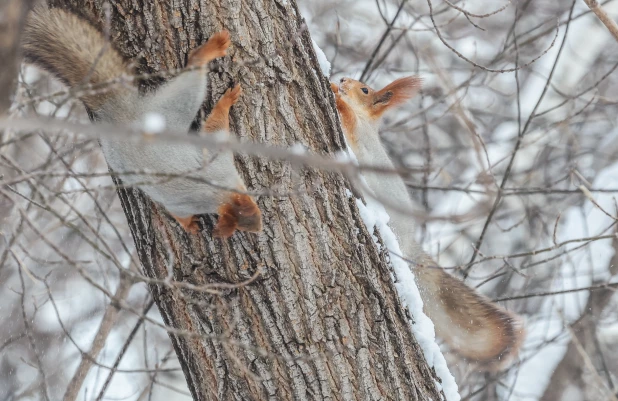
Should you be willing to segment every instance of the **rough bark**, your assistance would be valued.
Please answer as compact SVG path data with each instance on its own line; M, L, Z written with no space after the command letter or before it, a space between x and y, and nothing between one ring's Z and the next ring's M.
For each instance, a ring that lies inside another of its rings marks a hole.
M258 235L237 233L229 241L211 238L215 215L201 218L202 231L199 236L189 236L159 207L153 204L137 190L118 190L146 277L164 279L171 271L175 279L198 285L243 282L261 268L264 272L251 284L235 289L223 289L220 295L154 285L149 288L167 325L196 335L169 334L195 400L308 400L441 399L435 384L437 376L428 365L409 328L411 318L401 304L393 284L386 254L380 251L361 220L354 200L345 194L349 185L341 175L308 169L296 173L287 162L238 155L236 162L250 190L294 191L292 196L260 196L259 203L264 219L264 231ZM293 0L252 1L232 0L204 1L112 1L112 38L127 57L141 56L141 71L152 72L184 66L189 51L214 32L226 27L232 34L233 51L211 74L212 96L207 107L233 82L241 82L244 93L232 112L232 131L242 139L280 145L302 144L313 152L333 154L342 148L342 136L328 81L320 74L308 32ZM53 0L55 4L72 8L96 21L103 21L102 2L95 0Z
M6 112L9 108L11 104L11 98L14 93L17 75L19 70L20 60L19 48L21 33L25 17L32 4L32 0L4 0L0 2L0 100L0 115Z
M32 0L0 0L0 116L8 112L15 92L21 59L20 48L21 33L27 13L32 5ZM4 226L7 222L7 217L12 212L13 204L5 197L0 197L0 226ZM7 179L16 173L11 169L0 166L0 175ZM6 138L4 131L0 130L0 143L4 142ZM4 254L3 245L0 245L0 254ZM7 150L0 146L0 152L6 152ZM5 256L0 256L0 266L2 260Z

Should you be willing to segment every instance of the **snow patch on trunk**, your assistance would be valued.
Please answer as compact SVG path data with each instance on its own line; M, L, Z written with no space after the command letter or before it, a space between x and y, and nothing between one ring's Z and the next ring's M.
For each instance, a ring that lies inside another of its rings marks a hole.
M445 359L435 339L435 333L434 324L423 311L423 302L416 284L414 275L407 261L401 257L402 253L399 243L395 234L388 224L390 217L383 205L371 198L367 197L366 205L359 199L355 199L362 219L371 234L374 227L377 228L389 253L394 272L393 281L403 303L409 310L415 321L411 325L412 331L421 348L429 366L433 366L442 383L436 383L437 387L443 391L447 401L457 401L461 399L458 390L458 386L453 376L449 370ZM353 152L348 146L348 152L352 160L357 161ZM379 240L374 237L376 244ZM348 196L353 196L350 192Z

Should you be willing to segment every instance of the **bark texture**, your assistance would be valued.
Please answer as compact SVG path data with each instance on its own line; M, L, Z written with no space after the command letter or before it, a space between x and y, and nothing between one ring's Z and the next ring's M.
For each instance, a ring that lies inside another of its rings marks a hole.
M437 375L428 365L409 328L411 318L401 304L392 281L387 255L377 247L360 218L354 199L345 194L349 185L341 175L309 169L295 171L287 162L240 155L236 162L250 190L293 191L291 196L261 196L258 201L264 217L264 231L258 235L237 233L229 240L214 239L211 235L216 216L203 216L200 236L188 236L164 211L136 190L118 190L146 276L163 279L172 274L174 279L197 285L241 282L250 278L260 268L263 272L256 281L239 288L223 288L219 294L153 285L149 287L166 324L184 332L170 335L195 400L422 400L443 398L436 388ZM127 57L139 57L141 72L155 72L185 65L188 52L221 28L230 30L234 48L225 60L216 62L217 70L210 73L212 92L208 107L234 82L241 82L244 93L231 113L231 131L243 139L278 145L302 144L314 152L332 154L342 148L342 135L328 81L320 73L307 29L293 0L136 1L122 0L112 2L111 38ZM53 4L70 8L95 21L104 21L102 2L95 0L53 0Z
M20 49L21 34L27 13L32 6L32 0L0 0L0 118L9 111L15 91L21 58ZM8 223L7 218L11 213L13 205L7 197L0 197L0 226L4 226ZM12 177L16 172L12 169L0 166L0 176L7 178ZM0 130L0 144L6 140L5 131Z
M18 74L20 62L20 54L19 49L21 34L25 17L32 5L32 0L4 0L0 2L0 115L6 112L11 105L11 98L15 91L16 79Z

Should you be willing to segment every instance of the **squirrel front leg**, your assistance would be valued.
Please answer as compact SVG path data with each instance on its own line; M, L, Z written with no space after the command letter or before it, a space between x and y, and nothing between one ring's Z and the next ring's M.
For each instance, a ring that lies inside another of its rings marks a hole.
M233 88L228 89L215 105L204 123L202 133L212 133L220 131L224 131L229 133L229 111L232 105L236 103L242 93L242 90L239 83Z
M215 33L205 44L198 47L190 52L187 67L200 66L204 66L214 59L225 56L228 48L231 44L230 33L226 30L222 30L222 31Z
M339 113L343 129L347 139L351 142L352 146L356 144L355 127L356 129L356 114L352 108L342 97L337 84L331 82L331 90L333 90L336 102L336 106Z
M212 35L206 43L193 50L189 55L187 67L192 67L169 80L154 92L147 95L144 100L144 110L162 115L166 122L166 128L172 131L185 132L189 129L203 103L207 90L207 71L203 68L214 59L225 56L230 45L230 34L226 29Z

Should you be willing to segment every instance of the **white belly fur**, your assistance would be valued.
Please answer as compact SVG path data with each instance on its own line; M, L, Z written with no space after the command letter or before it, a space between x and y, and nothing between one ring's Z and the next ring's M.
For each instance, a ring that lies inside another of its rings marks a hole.
M358 140L356 146L351 145L360 165L367 165L383 167L389 170L396 170L392 162L380 140L377 126L359 119L356 128ZM379 200L383 199L397 205L406 210L412 210L413 203L402 178L396 174L388 174L366 171L363 175L368 186ZM395 209L383 204L390 217L389 225L399 240L399 244L404 257L414 260L419 255L420 247L415 240L415 222L412 215ZM371 194L364 194L365 197Z
M244 187L234 165L233 156L230 152L219 154L215 158L208 157L208 166L203 166L204 161L201 148L189 144L147 143L136 141L116 141L102 140L101 144L108 164L120 177L125 185L136 186L142 190L153 200L162 204L172 214L182 217L198 214L216 213L221 203L225 202L229 192L219 188L239 189ZM159 175L178 175L182 177L168 179L164 176L153 176L152 173ZM147 170L150 174L135 175L126 173L143 172Z

